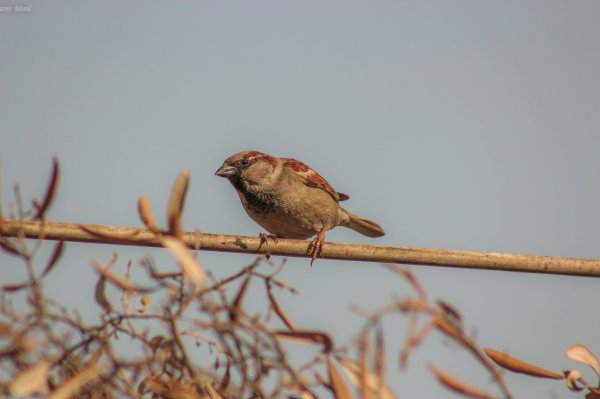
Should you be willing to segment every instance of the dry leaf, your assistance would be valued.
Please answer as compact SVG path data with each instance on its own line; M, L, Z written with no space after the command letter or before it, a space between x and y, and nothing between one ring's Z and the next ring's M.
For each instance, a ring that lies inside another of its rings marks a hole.
M267 290L267 295L271 305L273 309L283 323L292 331L296 331L296 328L292 322L287 316L283 310L279 305L275 299L274 295L272 294L271 285L269 280L265 280Z
M9 325L5 324L0 324L0 337L14 337L16 334Z
M367 382L368 377L370 374L377 378L374 374L371 373L368 364L368 359L370 356L370 347L366 333L362 333L359 338L358 344L359 358L359 364L360 368L359 373L360 389L361 399L370 399L374 396L379 398L379 392L375 395L371 395L375 389L379 389L380 387L379 383L377 382L371 386Z
M162 346L166 339L164 336L160 335L156 336L154 336L149 342L149 346L154 354L156 354L157 350Z
M181 267L184 275L191 279L198 287L202 287L205 279L202 268L195 258L190 253L190 251L184 243L179 239L166 236L162 238L162 245L168 249L170 253L174 256L178 263Z
M373 395L372 396L378 399L397 399L397 396L393 392L388 385L378 386L379 382L378 378L372 372L367 372L366 376L366 383ZM352 383L357 387L360 387L361 373L361 368L359 364L343 356L336 356L337 359Z
M54 267L60 258L62 254L62 252L65 247L65 242L63 241L59 241L54 248L54 251L53 251L49 261L44 270L40 276L40 278L44 278Z
M597 359L594 355L588 348L583 345L579 344L575 344L570 347L566 350L566 356L571 359L582 363L587 365L592 368L600 378L600 365Z
M19 250L15 248L13 244L9 241L5 239L1 238L3 239L0 239L0 246L3 250L12 255L17 256L21 256L21 254Z
M64 241L59 241L55 247L51 257L48 263L42 273L40 277L41 278L45 277L53 268L54 267L61 256L64 248Z
M577 370L567 370L563 372L566 379L566 384L569 390L576 392L582 391L584 388L579 386L577 383L581 378L582 377L581 373Z
M46 359L43 359L31 367L24 370L13 379L8 388L10 395L17 397L25 397L34 394L45 394L47 387L48 372L51 365L51 362Z
M229 385L231 377L231 373L230 369L231 367L231 363L229 357L227 357L227 361L226 368L223 378L221 379L220 386L221 389L226 390Z
M146 196L141 196L138 200L138 211L140 218L145 226L149 229L157 231L159 230L155 219L153 215L149 201Z
M335 366L330 358L328 358L327 364L330 382L331 386L335 399L353 399L354 397L350 389L345 382L343 378Z
M292 342L300 344L323 344L323 353L329 353L333 347L332 339L325 333L314 331L275 331L274 334L276 337Z
M138 386L138 392L140 395L144 395L147 393L151 393L157 397L168 394L169 388L166 382L162 381L158 378L153 376L149 376L142 380Z
M172 189L168 205L168 225L170 234L180 238L182 237L183 231L181 227L181 217L183 210L186 195L189 184L190 173L186 168L178 176Z
M99 306L103 308L105 312L109 313L113 310L112 306L105 295L106 276L101 275L96 285L95 290L95 299Z
M45 214L52 202L55 196L56 190L58 185L59 173L60 172L58 160L54 157L53 162L51 176L45 196L43 201L41 205L37 206L37 212L33 219L43 219Z
M447 388L453 391L468 397L478 399L493 399L493 396L485 392L473 387L454 377L450 375L445 373L431 365L429 367L431 371L439 382Z
M146 295L144 295L140 298L140 302L142 305L142 307L138 309L138 312L142 313L146 313L148 310L150 302L150 296Z
M229 312L230 320L235 321L244 296L252 276L251 274L248 274L244 280L233 302Z
M484 348L484 352L497 364L502 367L517 373L520 373L540 378L559 379L565 378L561 375L547 370L522 361L516 358L489 348Z
M382 263L381 265L385 267L389 270L401 276L406 279L409 284L413 287L421 300L426 301L427 297L426 293L424 289L411 271L399 265L388 263Z
M592 391L588 393L587 393L585 397L585 399L600 399L600 393L599 393Z
M293 399L316 399L316 396L309 391L304 387L300 385L295 385L297 386L291 387L289 388L294 391L294 395L292 396L288 396L288 398Z
M202 397L197 397L200 399L224 399L224 397L215 389L214 385L208 383L201 388L207 392L207 396L203 395Z
M146 292L149 290L144 288L138 287L128 281L124 278L110 271L108 267L102 267L97 263L93 261L93 267L100 275L104 277L114 285L124 291Z
M25 282L23 283L13 284L9 284L2 286L2 290L6 292L12 292L20 290L30 286L30 284L29 282Z
M104 366L100 364L94 364L93 366L87 367L74 376L60 383L48 398L51 399L66 399L70 398L82 387L89 382L97 378L102 373Z
M451 305L447 302L442 300L438 300L437 303L439 307L443 312L446 317L454 324L455 324L457 328L461 328L462 318L459 312Z
M20 290L37 284L39 280L46 276L53 268L57 263L62 253L64 246L64 241L60 241L56 245L49 261L39 277L39 278L34 279L27 282L15 284L10 284L2 286L2 289L6 292L12 292ZM0 240L0 245L6 250L12 254L15 254L11 251L15 250L11 243ZM9 244L11 245L10 249L3 246ZM16 255L20 255L17 251Z
M192 382L183 383L172 378L162 379L158 377L152 376L143 380L138 387L138 392L143 395L147 393L152 393L156 397L172 399L170 398L185 399L199 399L208 397L206 396L201 396L196 390ZM215 392L216 396L211 397L218 398L222 397ZM208 385L203 388L207 390L210 390Z
M386 359L385 346L383 334L383 329L381 325L382 324L378 324L375 331L376 336L375 339L375 371L376 375L380 382L380 386L386 386L386 381L385 377L386 373Z

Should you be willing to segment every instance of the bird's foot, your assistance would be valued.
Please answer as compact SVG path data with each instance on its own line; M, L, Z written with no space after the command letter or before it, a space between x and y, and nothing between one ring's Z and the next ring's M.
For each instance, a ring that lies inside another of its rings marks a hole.
M308 251L310 251L311 259L311 267L313 264L314 260L318 257L322 255L324 245L325 241L325 230L323 230L319 232L315 238L310 244L308 248Z
M268 248L268 240L271 239L274 243L278 243L278 238L276 235L272 234L259 233L259 236L260 242L258 250L260 251L261 247L262 249L263 244L266 244ZM265 254L268 260L270 257L270 253Z

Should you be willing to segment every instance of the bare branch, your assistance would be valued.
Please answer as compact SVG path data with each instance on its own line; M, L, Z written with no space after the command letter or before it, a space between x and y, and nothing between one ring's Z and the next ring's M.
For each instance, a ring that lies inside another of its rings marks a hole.
M383 246L342 243L327 243L321 256L326 259L336 259L453 267L566 275L600 277L600 260L486 252L406 247ZM161 246L161 239L151 230L144 228L121 227L52 222L41 223L37 221L5 220L0 226L0 235L7 237L17 237L38 238L43 234L44 239L96 243L145 246ZM281 239L278 243L262 249L259 237L251 237L187 232L183 234L183 241L191 248L199 247L204 250L213 251L277 255L295 257L307 257L308 241L301 240Z

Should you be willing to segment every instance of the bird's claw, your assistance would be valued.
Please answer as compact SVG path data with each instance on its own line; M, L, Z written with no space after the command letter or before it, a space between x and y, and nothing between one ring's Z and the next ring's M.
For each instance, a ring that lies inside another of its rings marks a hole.
M308 248L308 251L310 251L311 261L311 267L316 258L322 255L324 245L325 235L325 231L320 231L315 238L310 244Z
M272 234L259 233L260 244L259 245L259 251L265 243L266 244L268 248L268 240L271 239L274 243L278 244L278 238L276 235ZM270 253L265 254L268 260L270 257Z

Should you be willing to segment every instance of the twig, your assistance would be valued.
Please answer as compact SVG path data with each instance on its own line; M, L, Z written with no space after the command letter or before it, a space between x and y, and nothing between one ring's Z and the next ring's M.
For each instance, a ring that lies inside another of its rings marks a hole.
M385 246L328 242L323 251L322 258L333 259L426 265L494 270L596 277L600 277L600 260L486 252ZM44 239L79 242L161 247L161 239L153 232L146 228L121 227L40 221L5 220L0 225L0 235L6 237L39 238L43 231ZM266 254L296 257L307 257L309 241L282 239L276 244L261 248L260 237L251 237L187 232L183 234L183 240L191 248L198 247L202 250L256 254Z

